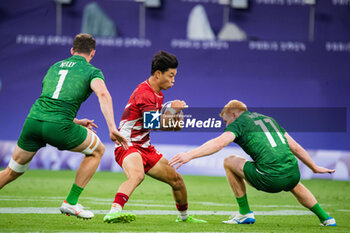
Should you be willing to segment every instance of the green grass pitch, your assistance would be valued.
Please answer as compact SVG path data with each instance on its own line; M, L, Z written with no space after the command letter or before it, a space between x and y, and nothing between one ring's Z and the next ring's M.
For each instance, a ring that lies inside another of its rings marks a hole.
M208 224L175 223L176 215L163 214L159 211L176 211L170 187L147 176L142 184L138 187L125 206L125 210L140 211L149 211L154 214L137 214L136 221L131 223L108 224L103 222L104 213L108 212L118 186L125 180L125 176L119 173L105 172L97 172L85 189L78 202L98 213L90 220L83 220L75 217L58 214L59 207L67 195L74 180L75 171L57 171L29 170L23 176L0 191L0 232L284 232L350 232L350 182L325 180L306 180L302 182L310 189L327 212L336 219L338 227L321 227L316 216L307 214L307 209L300 206L291 193L266 194L248 187L247 192L249 203L252 209L256 214L256 223L252 225L230 225L222 224L221 220L227 220L230 215L217 215L221 212L237 211L238 209L235 199L225 177L189 176L183 176L188 190L189 206L189 211L209 211L206 213L195 217L207 220ZM30 209L41 207L44 213L10 213L13 209L25 207ZM298 211L304 213L303 215L280 215L289 211ZM58 213L46 213L45 210L54 210Z

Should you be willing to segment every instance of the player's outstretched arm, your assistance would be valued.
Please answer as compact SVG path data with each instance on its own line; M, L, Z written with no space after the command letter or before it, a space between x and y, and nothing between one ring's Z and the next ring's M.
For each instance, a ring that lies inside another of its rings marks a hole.
M176 155L169 161L169 166L173 166L177 164L179 165L175 168L177 169L183 165L181 164L184 164L195 158L197 158L210 155L215 153L219 151L230 143L235 140L235 135L231 132L225 132L218 137L208 141L202 145L186 153L182 152Z
M126 149L128 148L128 144L126 139L120 134L116 127L115 121L114 118L113 105L111 96L103 80L99 79L96 79L92 81L90 85L92 90L94 91L98 98L100 105L100 107L105 119L108 126L109 131L111 140L117 144L119 144L119 143Z
M94 132L95 133L97 132L92 128L98 128L98 127L95 123L94 125L94 120L90 120L85 118L83 119L78 119L76 118L73 120L74 122L75 123L85 127L90 130Z
M333 170L318 166L314 163L310 156L305 149L301 146L287 133L284 135L286 138L290 148L293 154L298 158L315 173L330 173L330 174L335 172L335 170Z

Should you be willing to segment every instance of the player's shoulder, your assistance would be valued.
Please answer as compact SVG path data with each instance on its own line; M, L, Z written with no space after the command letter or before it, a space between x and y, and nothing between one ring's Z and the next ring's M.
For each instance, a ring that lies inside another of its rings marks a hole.
M92 78L95 77L100 77L104 78L102 70L96 67L90 63L85 60L83 61L77 62L76 70L79 72L83 71L85 74Z
M153 92L154 92L152 88L151 90L151 88L147 82L148 81L143 81L145 82L140 83L135 90L135 93L140 94L144 94L148 95L152 94L153 96Z
M270 117L257 112L255 112L245 111L242 115L242 120L247 121L252 121L250 120L254 121L266 118L270 118Z
M90 63L88 62L82 62L81 65L85 67L85 68L90 70L93 71L101 71L101 70Z
M51 66L50 68L57 67L59 67L62 63L66 61L67 60L60 60L56 62L52 65Z
M254 121L261 119L260 115L258 113L246 111L242 113L235 121L230 124L232 128L233 126L238 127L242 127L244 128L249 127L253 124L254 126Z
M147 85L146 81L141 83L140 83L134 91L132 95L132 99L133 97L134 99L142 102L147 99L149 99L154 100L155 98L154 91Z

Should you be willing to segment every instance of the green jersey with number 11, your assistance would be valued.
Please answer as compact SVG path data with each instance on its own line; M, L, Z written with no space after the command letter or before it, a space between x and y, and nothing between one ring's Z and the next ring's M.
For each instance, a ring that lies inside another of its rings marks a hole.
M76 116L81 104L91 95L92 91L90 85L91 81L97 78L104 80L104 77L101 71L86 61L85 57L75 55L67 59L59 62L51 66L43 80L42 87L42 94L33 105L28 116L28 118L51 122L60 122L63 120L68 120L72 121Z
M260 173L264 174L280 176L280 177L289 176L289 171L294 171L295 166L298 166L298 162L294 155L290 149L286 138L284 137L285 131L273 118L257 113L252 113L248 111L245 111L233 122L226 127L225 131L229 131L235 133L235 138L234 142L238 144L255 162L256 166Z

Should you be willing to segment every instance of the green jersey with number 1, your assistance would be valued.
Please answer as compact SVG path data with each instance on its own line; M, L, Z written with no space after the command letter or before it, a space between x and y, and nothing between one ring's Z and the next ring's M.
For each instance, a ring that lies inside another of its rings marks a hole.
M51 122L60 122L63 120L68 120L72 121L76 116L81 104L91 95L92 91L90 87L91 81L97 78L104 80L104 77L101 71L86 61L85 57L75 55L67 59L59 62L51 66L43 80L42 87L42 94L33 105L28 116L28 118Z
M284 137L285 131L273 118L257 113L252 113L248 111L245 111L232 123L226 127L225 131L229 131L235 133L235 142L255 161L256 166L260 173L279 176L281 177L288 176L288 171L294 171L295 167L298 166L298 162L294 155L290 149L286 138Z

